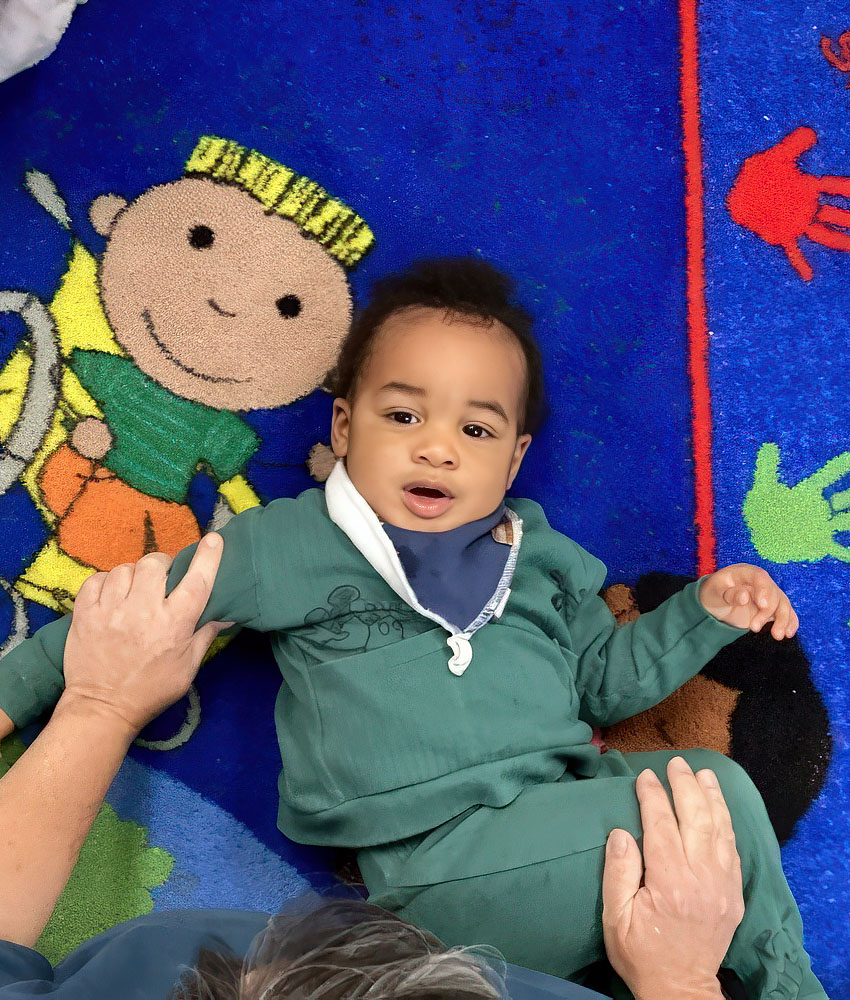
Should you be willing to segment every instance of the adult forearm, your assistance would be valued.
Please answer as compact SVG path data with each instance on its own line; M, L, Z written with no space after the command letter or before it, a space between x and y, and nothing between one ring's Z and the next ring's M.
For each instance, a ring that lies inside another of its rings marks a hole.
M105 794L135 734L125 722L103 707L81 700L68 691L60 699L48 725L0 782L0 938L31 947L44 927L76 861L81 846L100 807Z

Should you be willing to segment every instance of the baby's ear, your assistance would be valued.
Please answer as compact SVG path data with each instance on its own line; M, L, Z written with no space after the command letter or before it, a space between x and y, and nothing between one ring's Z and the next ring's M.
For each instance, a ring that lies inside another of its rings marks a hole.
M98 234L104 237L109 237L118 214L128 205L127 199L115 194L105 194L97 197L93 200L89 208L89 217L93 227Z
M510 465L506 489L510 488L519 470L520 465L525 454L532 440L532 436L528 433L518 436L513 457Z

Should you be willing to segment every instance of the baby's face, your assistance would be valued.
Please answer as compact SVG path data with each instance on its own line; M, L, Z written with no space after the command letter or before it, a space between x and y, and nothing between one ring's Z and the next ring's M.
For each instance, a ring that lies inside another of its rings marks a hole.
M390 315L373 341L372 353L360 375L353 400L335 399L331 437L334 454L344 458L351 481L381 520L405 529L442 532L485 516L498 506L517 471L531 436L517 434L526 365L522 350L511 333L498 322L491 326L461 317L446 319L442 310L415 307Z

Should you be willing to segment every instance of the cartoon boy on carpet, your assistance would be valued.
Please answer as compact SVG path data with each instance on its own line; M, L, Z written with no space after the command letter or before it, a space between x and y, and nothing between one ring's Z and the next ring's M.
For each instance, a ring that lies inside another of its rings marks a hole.
M55 532L15 584L24 596L64 611L85 577L156 550L173 554L202 534L187 500L188 487L199 466L210 475L233 513L260 502L240 471L261 443L239 411L284 406L317 388L333 361L352 314L346 273L373 244L372 232L353 211L313 182L268 157L226 139L206 135L199 140L178 180L152 186L131 202L111 193L96 197L88 210L93 228L108 241L99 261L74 239L69 265L50 306L62 358L60 403L37 454L20 478ZM20 407L30 362L26 347L20 347L0 373L0 429L8 422L10 405ZM65 224L55 204L61 200L44 174L27 183L43 206Z

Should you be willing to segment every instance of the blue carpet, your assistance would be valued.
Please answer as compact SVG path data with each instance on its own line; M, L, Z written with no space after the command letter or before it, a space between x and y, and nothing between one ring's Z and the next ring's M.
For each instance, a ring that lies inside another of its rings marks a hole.
M553 523L605 560L613 583L656 570L693 577L697 573L687 329L685 221L677 11L659 0L586 4L532 2L376 4L339 0L320 9L305 1L91 3L78 9L54 56L0 86L0 289L25 290L50 303L68 264L69 234L35 202L23 184L27 169L47 173L66 203L74 237L98 258L106 245L88 220L88 205L105 192L134 200L149 187L179 178L200 135L221 135L264 153L315 180L356 211L375 233L375 246L348 274L355 303L373 279L423 255L477 252L515 275L521 300L536 315L553 411L512 491L542 501ZM845 449L848 400L843 388L848 327L840 217L825 214L828 245L799 236L813 276L807 281L764 235L765 218L793 214L794 189L744 195L748 220L735 222L726 199L745 161L803 125L814 130L818 142L798 160L804 174L848 174L850 79L838 39L850 22L839 4L772 0L749 8L704 0L698 8L709 388L711 393L713 510L717 564L755 561L772 571L799 609L801 647L829 717L833 750L825 782L782 850L787 874L801 907L814 966L831 997L850 1000L850 874L844 842L848 812L848 594L843 553L823 556L840 522L840 492L827 514L794 509L794 529L823 543L791 553L768 503L749 527L742 513L761 446L778 444L782 484L804 480ZM177 906L198 898L186 877L199 855L181 857L179 812L198 796L247 847L219 877L207 905L267 905L267 851L280 857L280 878L297 887L304 873L333 863L326 854L283 842L274 825L277 754L271 720L277 670L261 641L241 635L200 676L201 724L187 744L166 753L136 748L111 800L119 816L139 822L175 860L169 880L151 891L151 906ZM325 439L330 397L317 390L285 407L254 409L244 415L260 442L241 470L260 500L296 493L312 484L303 460L312 444ZM0 562L0 578L13 582L54 530L19 482L0 497ZM217 487L206 469L193 478L185 498L201 525L210 521ZM0 312L0 367L12 357L25 330L17 316ZM13 598L0 589L0 643L13 627ZM55 613L30 595L24 605L32 628ZM768 714L749 725L753 745L760 743L779 722ZM169 736L184 717L180 705L147 735ZM155 784L163 813L150 818L144 803ZM841 208L844 196L825 193L820 200ZM832 60L821 49L821 36L833 39Z

